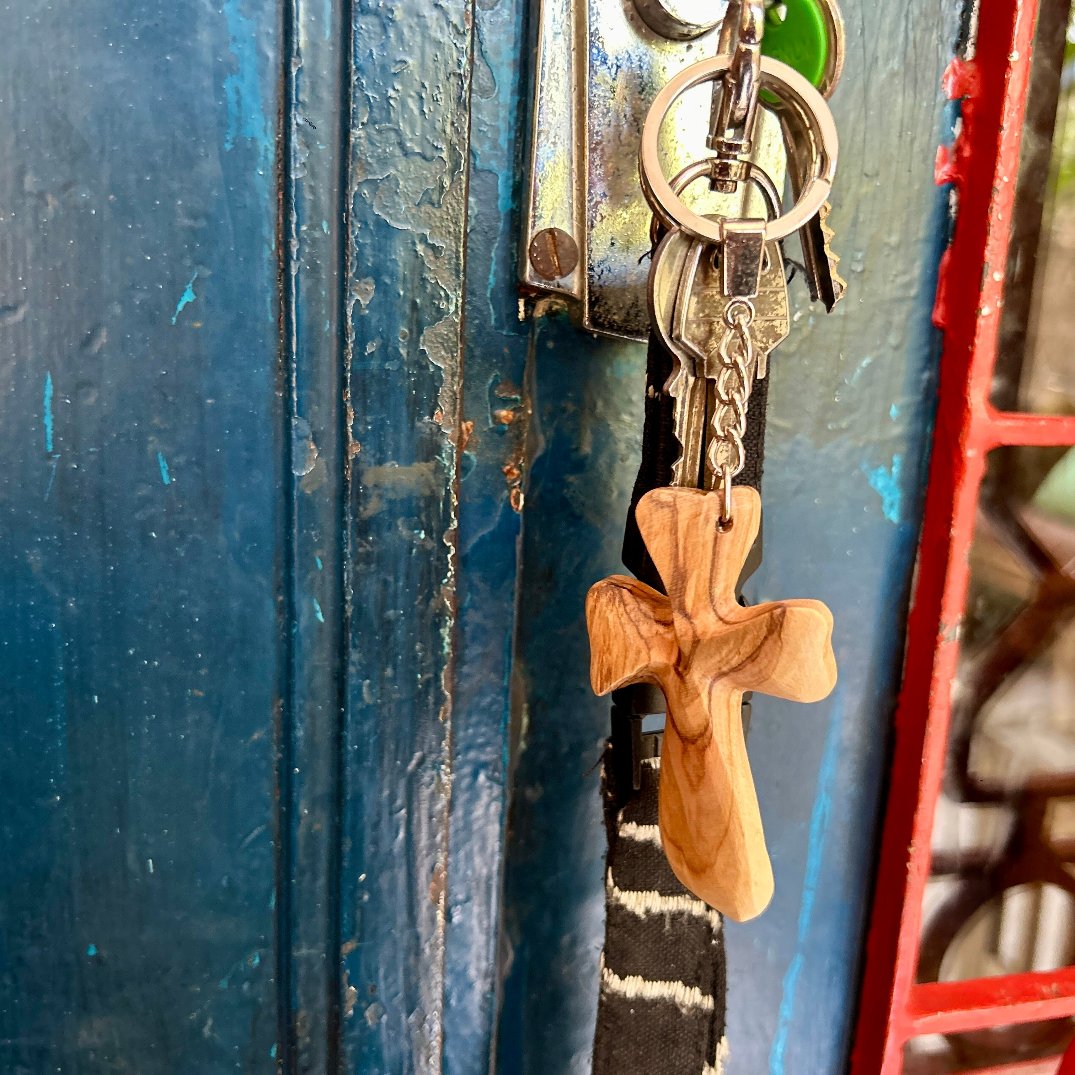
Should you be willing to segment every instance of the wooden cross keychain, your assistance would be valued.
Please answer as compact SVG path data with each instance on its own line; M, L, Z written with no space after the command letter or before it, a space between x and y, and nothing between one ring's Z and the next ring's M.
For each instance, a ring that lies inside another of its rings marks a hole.
M736 592L761 525L761 499L756 489L732 483L745 465L748 406L753 384L767 376L769 352L789 334L787 283L780 240L799 231L810 292L831 308L846 286L836 273L826 220L837 152L836 128L822 94L792 68L759 55L761 2L742 0L727 52L684 69L657 96L644 128L640 159L641 183L665 236L654 252L650 276L650 304L654 331L674 358L672 371L662 390L671 399L677 456L671 469L671 486L650 490L636 502L635 521L663 589L621 574L595 583L587 598L592 688L601 695L641 682L660 686L668 706L660 761L659 828L665 856L682 885L711 906L739 921L759 915L772 897L773 877L747 752L741 711L743 694L752 691L801 702L822 700L836 685L831 612L818 600L780 600L752 607L741 605ZM660 125L671 106L686 90L711 81L723 86L708 145L717 152L668 180L659 160ZM784 130L793 205L782 214L775 184L748 156L757 108L776 110ZM714 191L734 192L739 184L752 183L765 195L768 219L705 216L682 199L688 184L705 177Z

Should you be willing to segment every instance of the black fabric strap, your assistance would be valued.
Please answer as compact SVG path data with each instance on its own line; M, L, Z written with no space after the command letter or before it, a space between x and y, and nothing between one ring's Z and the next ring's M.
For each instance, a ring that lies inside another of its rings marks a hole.
M720 1075L727 1052L725 1037L726 965L721 915L690 894L674 876L661 849L658 830L659 734L643 735L643 714L664 712L661 692L643 687L616 693L613 711L613 734L605 754L603 787L608 848L606 871L606 926L593 1061L593 1075ZM642 461L633 492L624 539L623 562L640 580L664 590L637 528L634 508L646 491L671 484L671 469L680 448L673 434L673 402L664 390L674 359L657 336L651 335L648 356ZM768 380L753 384L744 443L747 463L735 483L761 486Z
M725 960L721 916L687 893L672 872L661 849L657 827L659 757L642 762L640 791L629 796L608 830L609 846L606 874L606 932L593 1072L626 1075L700 1075L707 1068L719 1072L724 1052ZM610 800L619 799L616 788L605 785Z

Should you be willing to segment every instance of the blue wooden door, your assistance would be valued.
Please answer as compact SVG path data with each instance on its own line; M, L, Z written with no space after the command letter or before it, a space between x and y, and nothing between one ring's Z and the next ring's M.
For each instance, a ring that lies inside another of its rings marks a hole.
M514 282L528 49L526 0L399 0L86 0L76 5L16 0L0 9L0 715L0 1071L16 1073L415 1072L587 1072L601 931L601 834L596 769L608 712L588 691L581 599L589 583L614 568L640 437L642 348L586 338L562 318L522 319ZM777 902L759 922L730 931L732 1073L839 1071L847 1047L891 697L918 514L934 370L929 308L945 209L931 187L932 153L943 126L939 79L957 29L958 3L846 4L849 65L835 105L844 143L836 224L852 293L839 314L819 321L800 292L796 330L773 373L767 485L766 566L755 582L758 596L818 595L836 611L843 686L831 701L807 710L759 704L750 742L777 873Z

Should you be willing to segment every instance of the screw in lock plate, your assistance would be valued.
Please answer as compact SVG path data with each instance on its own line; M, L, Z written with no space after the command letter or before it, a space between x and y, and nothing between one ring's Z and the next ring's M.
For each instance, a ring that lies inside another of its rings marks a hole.
M531 240L528 250L529 261L535 273L543 279L550 281L561 279L570 275L579 263L579 251L575 240L566 232L559 228L551 227L537 232Z

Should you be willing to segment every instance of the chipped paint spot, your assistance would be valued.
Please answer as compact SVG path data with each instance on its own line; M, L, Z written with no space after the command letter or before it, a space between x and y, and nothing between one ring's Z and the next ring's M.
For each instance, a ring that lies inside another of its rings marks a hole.
M361 475L362 484L370 496L362 512L362 517L368 518L380 511L386 501L391 502L413 497L433 496L439 489L439 469L437 461L423 461L403 466L393 462L366 468Z
M352 1016L358 997L358 991L354 986L349 983L349 976L347 971L344 971L343 980L344 980L343 1001L343 1016L345 1020Z
M304 477L313 471L318 461L319 453L309 422L304 418L296 416L292 418L291 424L292 432L292 471L295 476Z
M171 319L171 323L174 327L177 323L180 313L197 298L194 288L194 284L198 278L199 272L195 271L188 282L176 306L175 311Z
M429 899L434 905L439 905L444 898L446 890L447 880L447 872L442 862L438 863L435 867L431 876L429 891Z
M895 402L890 406L889 413L890 420L894 422L898 419L901 410L899 405Z
M320 623L325 623L325 619L323 611L317 598L315 596L312 600L315 616Z
M96 957L98 954L98 949L96 945L90 942L86 949L86 955L89 957Z
M466 452L471 442L473 436L474 424L473 420L466 420L461 423L459 453Z
M315 561L318 572L323 570L323 562L321 556L315 556Z
M860 468L866 476L871 486L881 497L883 514L890 522L897 523L901 520L902 500L901 473L903 460L901 454L893 455L891 467L882 466L873 469L864 465Z
M43 393L43 418L45 451L51 454L54 449L54 426L53 403L54 389L52 376L50 371L45 374Z
M436 420L446 434L451 434L454 427L453 417L456 411L456 395L458 382L459 348L459 323L457 317L445 317L427 327L421 335L420 346L428 360L444 372L439 393L439 406L435 415Z
M356 280L352 287L356 298L360 306L366 311L375 293L376 288L375 281L371 278L366 278Z
M166 486L170 485L172 481L169 468L165 457L161 451L157 451L156 455L162 483Z

